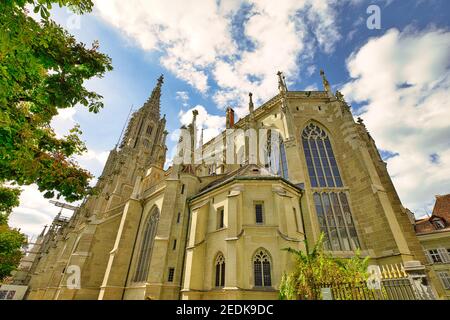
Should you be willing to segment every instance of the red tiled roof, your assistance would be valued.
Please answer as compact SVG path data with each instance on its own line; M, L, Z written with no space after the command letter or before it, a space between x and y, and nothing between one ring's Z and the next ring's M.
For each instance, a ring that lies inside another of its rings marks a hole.
M427 218L416 221L415 227L416 233L427 233L445 230L450 230L450 194L445 195L440 195L436 196L436 200L432 215L432 216ZM445 225L445 229L440 229L436 228L432 221L439 217Z
M446 194L448 195L436 196L436 202L433 211L433 216L444 218L446 222L450 224L450 194Z

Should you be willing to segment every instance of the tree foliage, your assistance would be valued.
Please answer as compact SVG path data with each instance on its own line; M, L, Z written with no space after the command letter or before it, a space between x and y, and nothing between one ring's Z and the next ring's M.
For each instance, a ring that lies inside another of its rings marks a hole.
M77 125L65 137L58 137L50 125L52 118L58 114L58 110L83 105L90 111L96 113L103 107L102 96L85 88L84 81L96 77L102 77L104 73L112 69L110 58L98 51L98 41L89 47L82 43L78 43L73 36L49 18L52 5L67 6L75 13L82 14L92 10L93 4L91 0L1 0L0 5L0 279L8 275L18 264L22 254L20 250L26 238L19 231L8 227L7 222L13 207L19 206L20 186L36 184L45 197L50 198L63 196L67 201L78 201L91 192L89 185L91 174L82 168L73 160L73 156L83 153L87 149L80 138L81 132ZM41 17L40 22L29 16L28 7Z
M350 285L356 285L367 280L369 276L367 272L368 262L369 257L361 258L358 251L354 257L347 259L335 258L323 250L324 235L322 234L316 244L310 250L306 239L305 242L306 252L290 248L282 249L294 255L296 259L296 265L295 270L291 273L283 275L280 286L279 298L283 300L294 300L298 299L307 300L316 300L321 299L321 295L320 288L321 284L339 285L344 283Z
M73 156L83 152L87 149L80 138L81 130L75 126L66 137L58 137L50 126L52 118L58 114L58 110L83 105L93 112L98 112L103 106L100 95L85 88L84 81L94 77L102 77L107 71L112 69L110 58L98 51L98 43L94 43L90 49L84 43L78 43L75 38L49 18L49 11L53 4L69 6L75 13L83 13L92 10L92 2L88 0L7 0L0 3L0 174L0 184L5 188L5 183L23 185L36 184L41 192L45 192L45 197L63 196L68 201L80 200L89 192L89 181L92 175L81 167L73 160ZM40 23L29 16L25 6L29 5L42 17ZM11 190L11 196L18 197L18 193ZM10 204L17 205L17 201Z
M18 230L9 228L7 224L3 224L5 225L0 225L0 281L9 276L11 272L15 270L19 263L22 256L22 251L20 250L23 245L26 244L26 239L24 235Z

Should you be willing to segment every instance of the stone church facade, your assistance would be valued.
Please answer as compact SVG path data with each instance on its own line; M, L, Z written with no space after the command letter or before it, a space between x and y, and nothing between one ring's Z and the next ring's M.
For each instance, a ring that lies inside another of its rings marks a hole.
M176 164L165 170L166 152L166 118L160 116L160 99L163 81L161 77L147 102L131 118L121 144L111 152L97 184L98 193L86 199L68 222L50 231L46 247L35 261L29 283L28 299L276 299L282 273L292 271L294 260L283 248L305 249L304 239L313 244L324 232L326 249L340 257L351 257L358 248L375 266L415 261L425 265L425 257L405 209L402 205L374 141L361 120L355 121L348 105L340 92L333 93L325 76L321 71L324 91L288 91L283 75L279 72L279 94L255 109L250 94L249 115L235 122L232 108L227 109L226 129L277 130L281 137L276 159L278 170L272 170L273 159L262 165L260 159L249 161L249 143L243 145L243 163L232 164L210 161L188 164ZM187 153L200 149L205 158L217 159L226 152L228 130L209 142L196 147L196 115L194 111L192 123L184 129L193 134ZM226 148L217 147L217 141L223 141ZM73 282L73 275L79 275L79 281Z

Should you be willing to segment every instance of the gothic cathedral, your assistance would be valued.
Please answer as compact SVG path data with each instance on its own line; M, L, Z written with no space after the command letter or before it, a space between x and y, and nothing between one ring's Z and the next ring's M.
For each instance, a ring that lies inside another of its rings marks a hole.
M290 254L282 249L289 247L305 251L304 239L313 244L323 232L325 236L325 249L340 257L351 257L357 249L375 265L412 263L419 266L425 264L425 258L407 214L398 196L374 141L360 118L355 122L349 106L340 92L333 93L325 76L321 71L325 91L289 91L282 74L278 73L279 93L258 108L254 108L251 93L248 115L235 122L234 110L227 108L226 129L278 130L280 136L277 170L271 170L271 163L263 165L249 161L248 151L251 146L244 147L244 161L238 164L213 161L187 164L175 164L166 169L166 119L160 115L160 99L163 82L161 75L149 99L131 118L121 143L110 154L96 188L99 192L85 200L70 220L53 225L41 238L45 246L34 263L30 274L28 299L277 299L282 273L292 270L295 262ZM224 141L226 147L228 130L224 130L217 138L199 146L206 158L217 158L226 148L217 148L216 141ZM196 115L194 111L192 123L186 129L196 138ZM80 281L73 286L71 280L74 270L79 270ZM193 137L190 145L195 149L196 141Z

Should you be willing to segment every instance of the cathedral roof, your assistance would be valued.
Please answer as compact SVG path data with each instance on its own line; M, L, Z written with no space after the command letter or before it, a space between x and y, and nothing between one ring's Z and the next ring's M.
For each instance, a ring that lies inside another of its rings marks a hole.
M272 173L268 170L260 165L252 164L248 164L244 166L237 169L226 174L204 187L198 194L194 195L191 199L196 198L213 190L230 182L237 180L278 180L282 181L286 183L292 187L300 191L303 189L299 186L292 183L279 176Z

